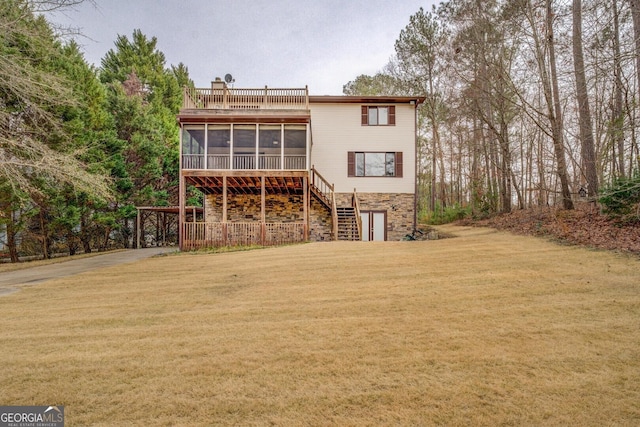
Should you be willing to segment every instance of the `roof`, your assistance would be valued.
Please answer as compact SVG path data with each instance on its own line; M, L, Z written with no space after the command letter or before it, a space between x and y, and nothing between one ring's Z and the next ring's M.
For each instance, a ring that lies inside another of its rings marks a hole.
M426 97L422 96L361 96L333 95L323 95L319 96L315 95L309 95L309 103L335 103L358 104L364 104L368 103L377 104L384 103L403 104L414 104L417 106L421 104L425 101Z

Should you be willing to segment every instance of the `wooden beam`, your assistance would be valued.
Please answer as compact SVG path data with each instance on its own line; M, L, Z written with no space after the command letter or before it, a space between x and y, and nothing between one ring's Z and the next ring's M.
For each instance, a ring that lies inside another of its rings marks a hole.
M262 170L206 170L188 170L182 171L182 175L189 177L224 177L224 176L256 177L265 176L282 177L286 176L291 177L301 177L308 176L309 172L308 171L292 170L291 171L285 170L270 170L266 171Z

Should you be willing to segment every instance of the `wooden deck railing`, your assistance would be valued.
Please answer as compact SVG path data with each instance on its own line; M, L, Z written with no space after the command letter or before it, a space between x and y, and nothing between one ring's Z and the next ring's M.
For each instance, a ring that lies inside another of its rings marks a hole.
M188 222L183 224L183 245L182 250L191 250L211 247L234 246L248 246L252 245L271 246L304 242L305 230L305 224L300 222L292 223L272 223L252 222L248 223L196 222Z
M269 88L265 86L265 88L252 89L232 88L195 88L183 87L183 109L233 109L237 110L256 109L276 109L309 110L308 88Z
M306 155L277 154L275 155L259 154L256 165L256 158L255 154L234 154L231 156L228 154L208 154L205 168L205 154L182 154L182 168L184 169L239 170L307 170L306 165Z

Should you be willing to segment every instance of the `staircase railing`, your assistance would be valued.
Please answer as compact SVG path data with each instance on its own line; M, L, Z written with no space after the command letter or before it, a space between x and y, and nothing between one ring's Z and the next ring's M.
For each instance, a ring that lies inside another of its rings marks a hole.
M313 191L324 204L331 210L332 222L332 232L333 240L338 240L338 218L334 184L329 183L315 168L315 166L312 166L311 171L311 187Z
M332 232L333 240L336 241L338 240L338 220L337 205L335 195L335 194L332 190L331 197L331 204L332 226Z
M362 237L362 219L360 214L360 210L359 199L358 199L356 190L355 187L353 192L352 199L352 207L354 208L355 212L357 227L358 235L358 237L361 241Z
M334 185L329 183L315 168L316 167L312 166L311 171L311 182L312 190L321 198L323 203L329 208L331 208L331 205L335 205L334 189Z

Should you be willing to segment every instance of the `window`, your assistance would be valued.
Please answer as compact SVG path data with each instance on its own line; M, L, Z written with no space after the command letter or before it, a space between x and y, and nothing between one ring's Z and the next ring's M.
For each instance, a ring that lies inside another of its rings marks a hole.
M402 166L402 152L348 152L348 177L403 177Z
M364 126L382 126L395 125L395 106L362 106L362 120L361 124Z

